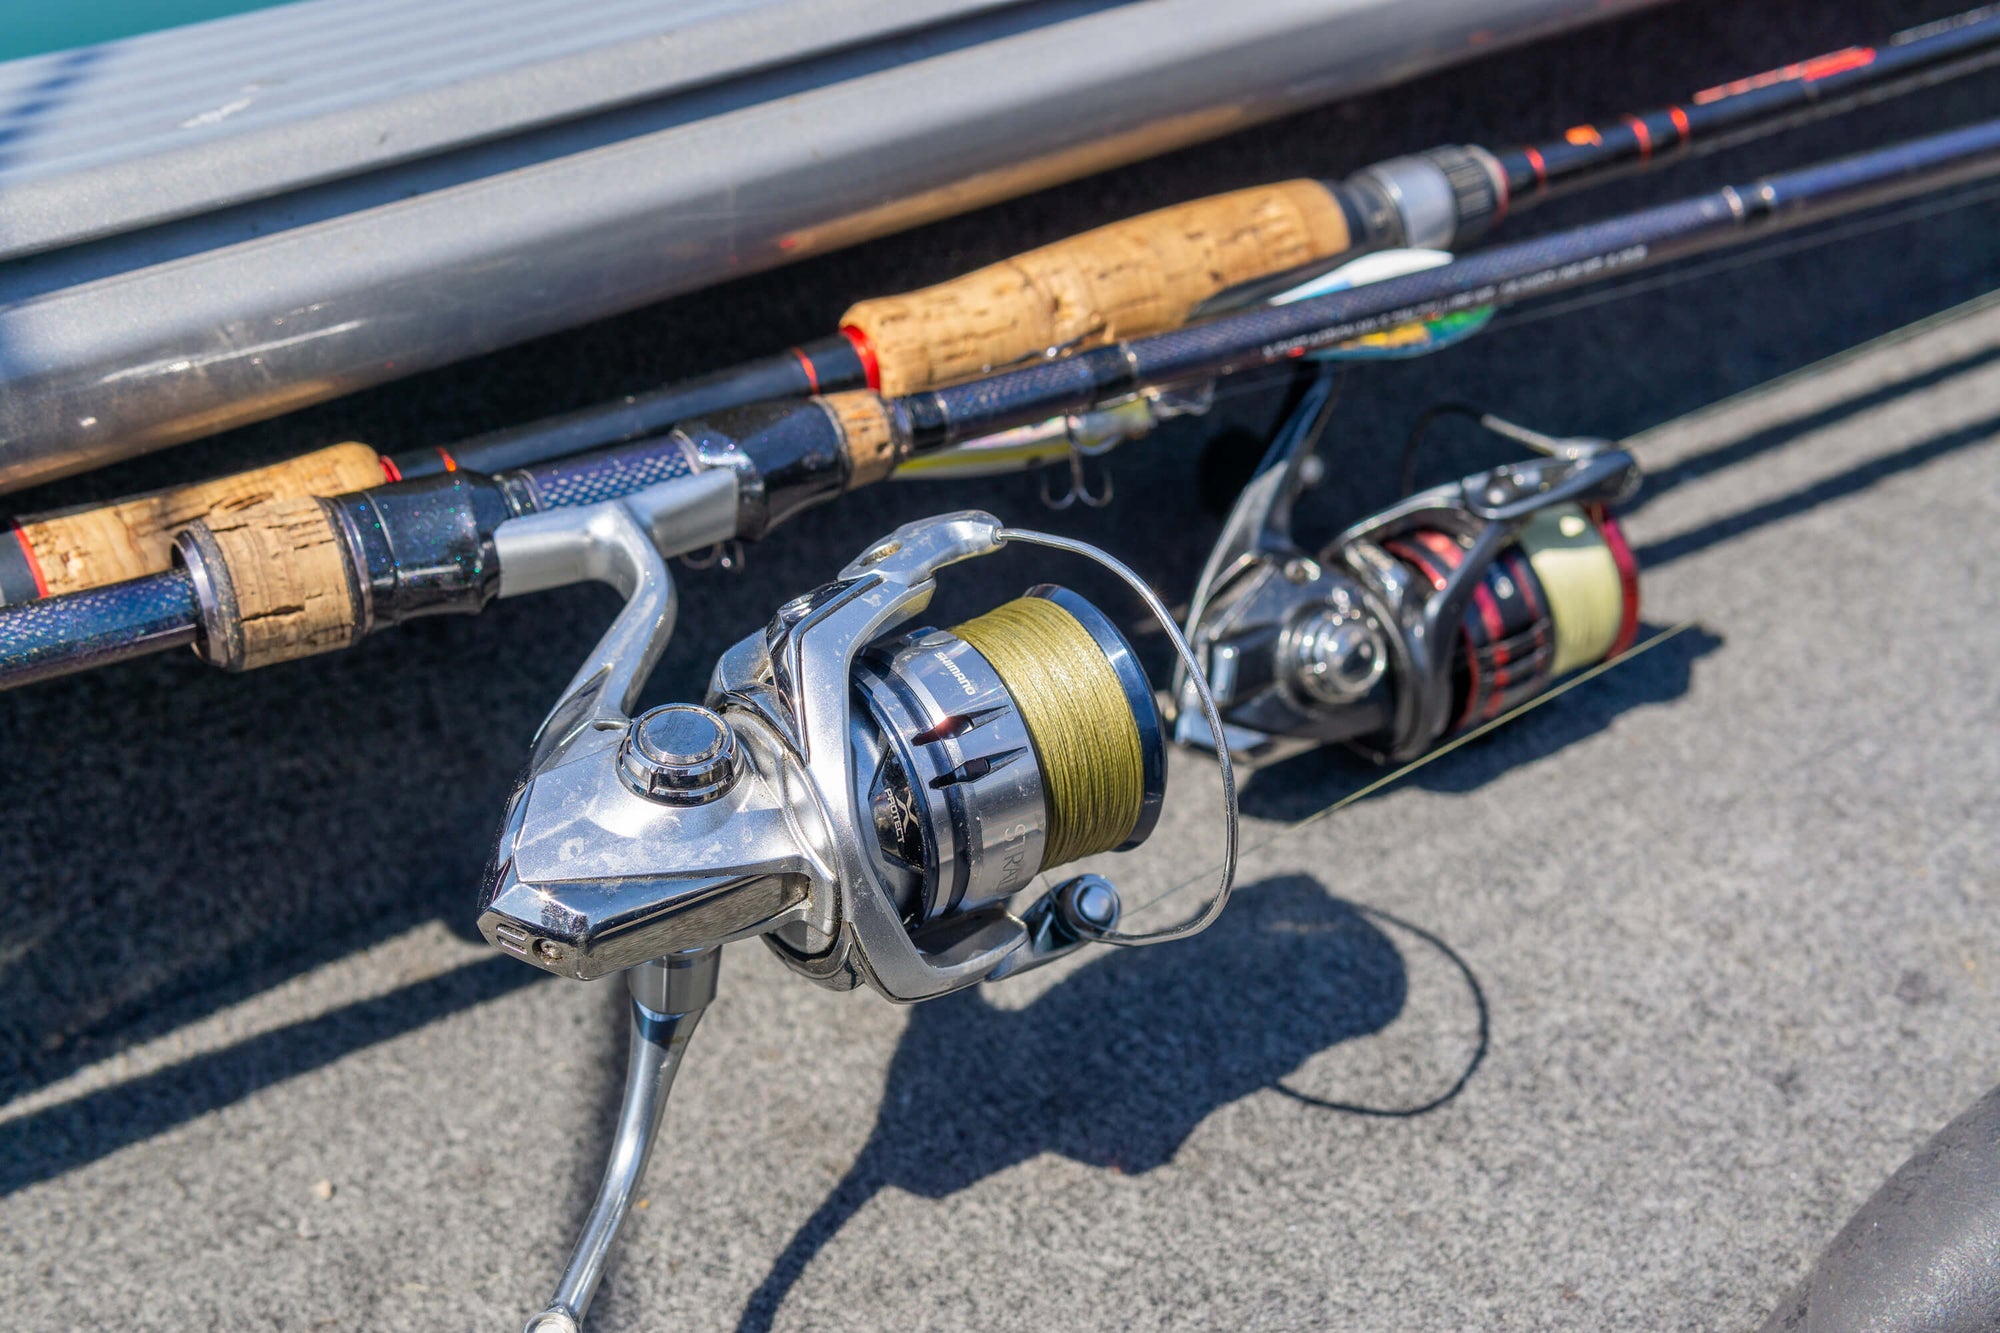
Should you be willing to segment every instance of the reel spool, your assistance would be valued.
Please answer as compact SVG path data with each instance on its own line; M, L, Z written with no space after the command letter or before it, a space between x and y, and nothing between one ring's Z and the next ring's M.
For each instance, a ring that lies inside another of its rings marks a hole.
M1041 873L1097 853L1137 847L1154 828L1164 798L1167 751L1152 688L1123 635L1100 610L1070 590L1046 584L951 630L919 629L882 641L861 653L853 672L858 700L852 744L858 796L872 816L885 877L910 928L1002 903Z
M1459 643L1451 664L1452 720L1446 738L1493 718L1541 693L1558 678L1627 650L1638 634L1639 591L1636 562L1616 523L1601 506L1562 504L1538 511L1474 581L1460 620ZM1418 528L1382 546L1412 569L1436 591L1446 590L1451 575L1462 567L1473 541L1435 528Z

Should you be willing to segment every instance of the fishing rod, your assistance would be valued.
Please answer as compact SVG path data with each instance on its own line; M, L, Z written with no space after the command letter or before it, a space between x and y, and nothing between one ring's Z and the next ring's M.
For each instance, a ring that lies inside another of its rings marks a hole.
M360 443L340 444L266 467L81 510L23 517L0 547L0 606L90 588L166 570L177 532L204 515L288 496L327 495L462 470L492 474L647 437L679 422L753 402L867 388L893 396L944 386L1007 367L1162 331L1258 300L1359 255L1397 248L1462 249L1513 214L1582 187L1695 154L1709 152L1963 76L2000 61L2000 14L1991 6L1900 33L1879 46L1852 46L1698 92L1686 101L1600 126L1580 125L1547 142L1502 151L1458 144L1378 163L1337 182L1300 179L1213 196L1101 227L919 291L864 301L849 309L834 335L700 378L462 442L383 455Z
M420 615L478 611L491 599L604 576L595 565L545 561L515 522L664 484L683 498L661 515L655 534L675 552L701 549L731 536L755 540L797 510L887 477L901 464L998 433L1201 385L1222 376L1282 364L1414 322L1540 297L1762 235L2000 174L2000 120L1991 120L1503 247L1418 273L1219 317L1200 326L1118 343L973 382L891 399L868 390L732 410L635 444L488 478L462 471L321 500L305 497L249 507L194 524L177 539L179 568L113 586L0 610L0 688L190 643L209 661L236 670L349 646L375 629Z

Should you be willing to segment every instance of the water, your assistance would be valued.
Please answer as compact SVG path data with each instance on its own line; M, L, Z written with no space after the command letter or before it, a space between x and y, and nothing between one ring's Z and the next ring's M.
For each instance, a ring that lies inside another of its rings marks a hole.
M138 34L275 6L283 0L0 0L0 61L98 43Z

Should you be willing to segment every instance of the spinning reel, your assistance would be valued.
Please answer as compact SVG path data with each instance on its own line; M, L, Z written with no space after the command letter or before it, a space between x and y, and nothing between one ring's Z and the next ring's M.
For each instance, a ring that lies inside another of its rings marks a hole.
M1547 437L1489 416L1476 417L1484 428L1542 454L1421 492L1344 531L1315 556L1292 539L1292 512L1335 401L1332 373L1325 370L1313 381L1238 500L1203 573L1189 612L1188 635L1223 717L1220 732L1209 725L1192 673L1177 678L1177 741L1272 758L1338 741L1381 761L1405 761L1542 693L1560 677L1626 650L1637 636L1639 600L1636 562L1607 506L1629 498L1641 480L1635 458L1599 439Z
M868 549L828 585L783 604L766 629L728 649L714 670L705 702L628 712L673 627L673 585L649 538L666 484L621 501L519 521L542 526L516 541L545 541L625 590L628 604L543 726L526 777L511 799L478 924L490 943L548 971L582 980L625 970L633 1004L627 1089L610 1165L586 1229L551 1305L527 1325L535 1333L577 1328L644 1166L681 1051L714 990L719 945L760 935L791 968L831 988L871 986L897 1002L926 999L1034 967L1087 944L1140 945L1200 931L1225 906L1235 869L1235 800L1228 755L1219 755L1226 817L1221 877L1209 901L1180 924L1140 935L1120 931L1121 895L1109 879L1085 873L1032 893L1037 875L1097 853L1134 847L1151 833L1166 791L1166 744L1152 689L1122 633L1085 598L1047 584L950 630L906 626L930 604L941 568L1021 542L1083 555L1109 568L1139 594L1174 644L1191 698L1221 727L1195 658L1164 607L1136 575L1096 549L967 511L905 526Z

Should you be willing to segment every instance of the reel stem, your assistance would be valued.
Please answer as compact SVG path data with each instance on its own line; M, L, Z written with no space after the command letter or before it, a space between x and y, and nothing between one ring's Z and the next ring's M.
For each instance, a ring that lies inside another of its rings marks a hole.
M644 1174L682 1054L715 990L721 950L711 948L680 953L633 967L625 973L632 1000L626 1083L610 1155L594 1204L549 1306L529 1319L523 1333L577 1333L601 1279L607 1254Z

